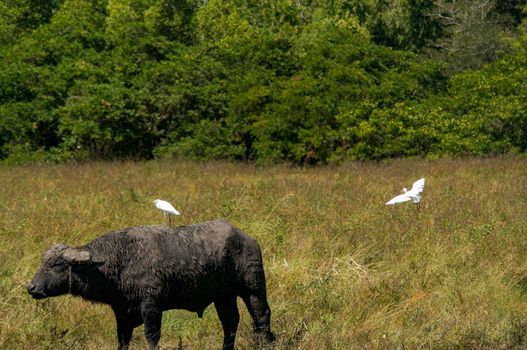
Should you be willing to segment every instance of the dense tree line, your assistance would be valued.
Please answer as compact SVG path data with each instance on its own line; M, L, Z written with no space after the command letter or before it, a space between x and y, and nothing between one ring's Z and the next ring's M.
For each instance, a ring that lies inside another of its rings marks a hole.
M0 4L0 158L5 162L129 157L144 159L163 155L204 159L226 159L307 164L353 159L377 159L400 156L489 154L526 151L527 147L527 31L523 15L527 0L257 0L56 0L45 2L30 0L3 0Z

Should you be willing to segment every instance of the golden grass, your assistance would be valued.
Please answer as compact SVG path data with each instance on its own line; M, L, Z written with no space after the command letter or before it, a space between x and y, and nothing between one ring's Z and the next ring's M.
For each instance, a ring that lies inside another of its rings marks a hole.
M477 160L404 160L381 163L349 163L341 166L303 169L282 166L267 168L227 163L205 163L152 161L144 163L118 162L77 165L0 167L0 336L0 349L112 349L116 347L113 315L107 306L93 304L67 296L39 301L33 301L24 289L38 267L42 251L55 242L80 245L108 231L128 226L161 223L163 215L153 207L152 200L159 197L171 201L183 215L177 219L178 224L189 224L216 218L225 218L257 238L263 248L274 331L278 334L277 349L502 349L527 347L527 158ZM164 312L161 349L177 349L181 340L184 349L213 349L221 347L221 328L213 307L208 307L203 320L185 311ZM383 203L422 175L427 178L421 211L410 204L387 208ZM242 316L237 344L238 349L253 349L250 320L244 306L239 304ZM132 349L146 348L141 329L135 329Z

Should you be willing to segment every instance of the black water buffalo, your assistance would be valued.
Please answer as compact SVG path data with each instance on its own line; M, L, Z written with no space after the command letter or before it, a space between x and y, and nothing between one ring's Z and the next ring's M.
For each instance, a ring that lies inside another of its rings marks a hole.
M144 323L144 332L150 348L155 349L160 338L162 311L172 309L185 309L197 313L200 318L206 307L213 302L223 327L224 335L223 349L233 349L239 320L239 316L236 299L239 295L244 301L252 318L255 331L264 342L272 342L274 337L270 329L270 309L267 302L265 277L260 249L257 241L225 221L217 220L189 226L177 227L156 226L132 227L105 234L80 247L72 247L62 244L55 244L43 254L41 267L26 288L35 300L70 293L88 300L108 304L113 308L117 324L118 349L128 349L133 329Z

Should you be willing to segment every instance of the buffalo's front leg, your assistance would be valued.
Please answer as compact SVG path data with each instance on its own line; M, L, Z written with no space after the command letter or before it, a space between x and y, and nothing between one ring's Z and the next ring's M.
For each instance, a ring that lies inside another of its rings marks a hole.
M117 326L118 350L128 350L132 335L133 331L133 326L128 322L128 318L126 314L116 308L113 308L116 320Z
M123 324L123 322L118 322L117 327L118 346L118 350L128 350L133 331L133 328L127 325Z
M236 301L236 295L228 295L217 299L214 303L217 311L218 316L222 324L224 333L224 340L222 350L234 350L235 339L239 320L239 314Z
M149 350L155 350L159 341L161 334L161 330L162 310L155 303L149 302L142 302L141 305L141 315L143 320L144 326L144 333L147 341L149 345Z

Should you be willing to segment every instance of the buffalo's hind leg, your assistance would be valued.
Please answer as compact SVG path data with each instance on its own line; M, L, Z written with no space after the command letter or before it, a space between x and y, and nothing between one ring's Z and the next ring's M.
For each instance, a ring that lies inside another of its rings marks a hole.
M265 292L261 293L258 292L254 293L248 293L242 296L242 297L253 320L253 325L255 333L262 339L268 343L274 342L275 338L270 328L270 323L271 311L266 298Z
M239 313L236 301L237 295L226 295L219 298L214 302L217 313L222 325L224 333L224 340L222 348L224 350L234 350L235 339L238 325L239 321Z

